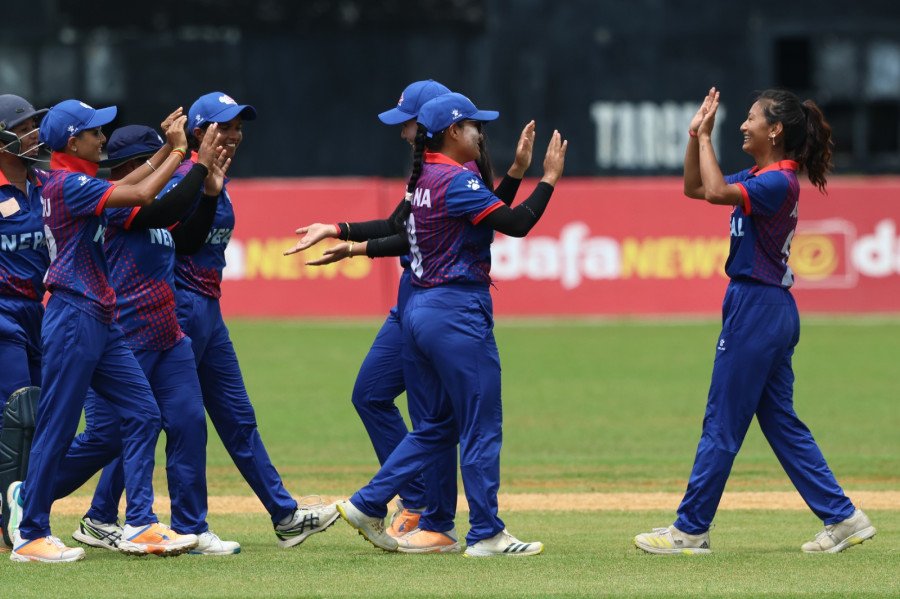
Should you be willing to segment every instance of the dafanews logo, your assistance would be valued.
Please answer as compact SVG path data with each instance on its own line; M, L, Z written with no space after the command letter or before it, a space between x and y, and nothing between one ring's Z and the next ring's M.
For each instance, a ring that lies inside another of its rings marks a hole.
M492 278L498 281L524 279L539 281L557 281L563 289L575 289L587 282L609 280L688 280L725 278L724 267L729 251L729 237L663 236L617 238L593 234L587 222L573 221L562 227L557 237L541 236L514 238L498 235L492 247ZM859 235L853 224L841 218L807 222L799 228L792 241L789 263L796 276L796 288L854 288L860 277L879 278L900 275L900 241L897 223L892 219L884 219L875 224L874 231Z
M329 245L322 243L312 248L291 256L284 256L282 252L296 243L296 237L280 237L276 238L256 238L232 239L226 248L225 255L227 265L223 273L223 280L329 280L341 278L354 280L367 278L372 270L372 261L365 259L347 259L323 266L306 265L306 261L319 258Z

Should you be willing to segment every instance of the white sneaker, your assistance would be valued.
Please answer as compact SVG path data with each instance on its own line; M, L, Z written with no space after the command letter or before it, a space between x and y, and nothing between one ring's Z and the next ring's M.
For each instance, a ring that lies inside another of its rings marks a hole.
M876 530L869 519L862 510L856 509L851 517L832 525L826 525L824 530L817 534L814 540L803 544L801 548L804 553L837 553L852 546L857 545L875 536Z
M79 527L72 535L75 540L79 542L90 546L114 551L118 551L119 543L122 537L123 529L118 522L112 523L102 523L87 517L83 517L80 522Z
M85 550L79 547L75 548L66 547L58 537L48 536L32 540L23 539L17 529L13 536L13 549L10 555L11 562L20 562L67 563L85 559Z
M197 546L188 553L192 555L205 555L216 556L231 555L240 553L241 547L238 542L230 541L224 541L212 531L208 530L198 535L197 534L198 542Z
M152 554L164 557L176 556L187 552L197 546L198 542L197 536L192 534L186 535L180 535L164 524L156 522L142 526L134 526L126 524L123 529L123 534L118 546L119 550L123 553L134 555L143 555Z
M482 557L505 556L515 557L537 555L544 551L544 545L540 542L522 542L513 536L505 529L491 538L482 540L466 547L464 557Z
M698 535L691 535L681 531L673 525L666 528L654 528L652 532L640 534L634 537L634 546L648 553L663 555L678 555L711 554L709 535L708 531Z
M6 531L8 536L15 546L14 536L19 527L21 521L23 504L22 503L21 493L22 481L15 481L9 485L6 495L7 504L9 512Z
M275 525L275 532L280 547L287 548L295 546L303 542L311 535L324 531L335 523L339 515L333 504L324 504L320 500L314 503L304 503L304 497L300 502L291 519L288 523Z
M368 516L355 507L349 500L338 502L335 506L341 517L345 520L373 545L386 551L398 551L398 542L386 532L383 518L377 518Z

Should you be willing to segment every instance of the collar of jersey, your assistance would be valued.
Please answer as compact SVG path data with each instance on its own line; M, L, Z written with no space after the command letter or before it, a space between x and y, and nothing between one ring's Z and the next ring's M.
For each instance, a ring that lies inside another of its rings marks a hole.
M750 174L755 176L767 172L775 170L790 170L795 171L799 170L799 163L793 160L783 160L769 165L761 169L755 166L750 170Z
M96 176L100 166L96 163L62 152L53 151L51 154L50 166L51 170L62 170L87 174L92 177Z
M428 163L443 164L461 167L464 166L444 154L437 152L427 152L426 150L424 157L424 162Z

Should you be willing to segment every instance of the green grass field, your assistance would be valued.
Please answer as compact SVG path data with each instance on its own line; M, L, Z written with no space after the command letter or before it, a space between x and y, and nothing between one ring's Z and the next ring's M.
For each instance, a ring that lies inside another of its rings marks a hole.
M13 565L0 555L0 597L462 597L749 597L895 597L900 595L900 508L868 510L879 532L874 540L836 556L806 556L797 549L822 527L809 511L720 511L712 537L713 556L667 559L640 554L630 543L634 534L671 523L672 511L570 511L563 502L551 511L509 512L504 517L511 531L525 540L540 539L548 546L544 555L526 559L468 560L458 556L403 556L375 551L342 522L291 551L277 549L266 514L210 514L211 526L224 537L241 541L244 553L228 558L135 559L90 549L86 561L67 566ZM716 322L521 322L500 319L496 331L504 368L504 440L502 493L683 492L699 434L718 329ZM293 494L347 495L366 482L378 467L367 436L349 401L355 373L380 323L236 322L230 325L265 444ZM847 491L900 491L900 410L896 364L900 349L900 319L806 319L795 359L797 412L810 428ZM754 423L738 458L727 491L786 491L793 489ZM245 495L249 492L211 429L209 449L210 495ZM75 515L54 516L54 532L65 539L78 522ZM157 491L166 492L162 468L158 468ZM464 535L467 513L461 513L456 527Z

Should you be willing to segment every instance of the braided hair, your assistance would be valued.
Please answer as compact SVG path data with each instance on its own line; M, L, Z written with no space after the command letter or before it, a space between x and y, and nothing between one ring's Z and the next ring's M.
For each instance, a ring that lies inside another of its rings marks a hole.
M831 127L825 119L821 109L811 100L801 101L794 93L784 90L770 89L760 93L756 99L761 103L766 120L770 125L781 121L784 132L784 147L786 155L797 160L801 171L806 169L809 180L824 194L827 182L826 176L833 170L832 158L834 145Z

